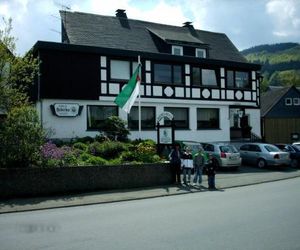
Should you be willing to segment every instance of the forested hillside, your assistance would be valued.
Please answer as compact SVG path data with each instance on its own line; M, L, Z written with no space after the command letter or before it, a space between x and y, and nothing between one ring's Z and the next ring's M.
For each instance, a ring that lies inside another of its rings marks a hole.
M296 43L279 43L281 44L267 45L262 45L253 47L240 52L247 58L248 62L258 63L262 65L262 69L261 71L264 77L262 88L263 92L269 85L276 86L287 86L294 85L300 87L300 44Z

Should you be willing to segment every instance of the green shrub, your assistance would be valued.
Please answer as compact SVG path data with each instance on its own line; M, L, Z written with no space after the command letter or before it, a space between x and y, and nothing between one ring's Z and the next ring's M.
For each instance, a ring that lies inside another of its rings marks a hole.
M78 142L74 143L72 147L75 149L78 149L80 151L87 152L88 150L88 145L84 144L86 143L81 142Z
M122 163L126 163L131 162L138 161L138 157L139 159L137 152L133 150L134 151L127 151L122 153L120 158Z
M96 142L92 143L89 147L89 152L94 155L96 156L100 156L101 157L109 160L110 159L118 158L122 152L126 151L128 149L127 148L126 144L119 142L118 142L107 141L102 143Z
M86 162L87 164L99 166L107 164L107 161L100 157L94 156L90 156Z
M7 117L0 132L1 149L0 152L0 165L6 167L27 167L31 165L37 165L40 160L40 148L44 141L44 133L42 128L41 128L37 113L35 108L30 106L25 106L21 107L17 107L12 109L8 112Z

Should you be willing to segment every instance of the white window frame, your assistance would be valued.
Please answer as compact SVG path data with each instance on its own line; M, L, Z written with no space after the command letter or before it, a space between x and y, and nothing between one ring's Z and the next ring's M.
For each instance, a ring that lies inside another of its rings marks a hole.
M285 98L285 105L288 106L292 106L293 103L292 98Z
M172 46L172 55L176 55L183 56L183 47L181 46ZM179 55L178 53L177 55L175 52L178 48L180 51Z
M197 48L196 47L195 56L199 58L206 58L207 57L206 50L207 49L203 49ZM200 57L198 53L201 52L202 55L203 53L203 57L201 55Z
M300 98L293 98L293 104L296 106L300 106Z

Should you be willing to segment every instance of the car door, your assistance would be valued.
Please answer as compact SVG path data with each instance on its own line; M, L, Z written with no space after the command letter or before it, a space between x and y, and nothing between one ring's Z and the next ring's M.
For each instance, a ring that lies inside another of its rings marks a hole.
M243 163L247 163L245 164L249 163L249 156L250 154L249 149L249 145L247 144L243 145L240 148L240 155L242 159Z

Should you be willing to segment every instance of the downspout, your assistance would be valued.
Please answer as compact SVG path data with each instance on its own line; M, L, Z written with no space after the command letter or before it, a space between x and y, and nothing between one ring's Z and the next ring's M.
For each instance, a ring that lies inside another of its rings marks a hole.
M38 51L38 60L39 64L38 79L38 87L37 100L39 101L40 107L40 116L41 128L43 128L43 106L42 99L40 97L40 51Z

